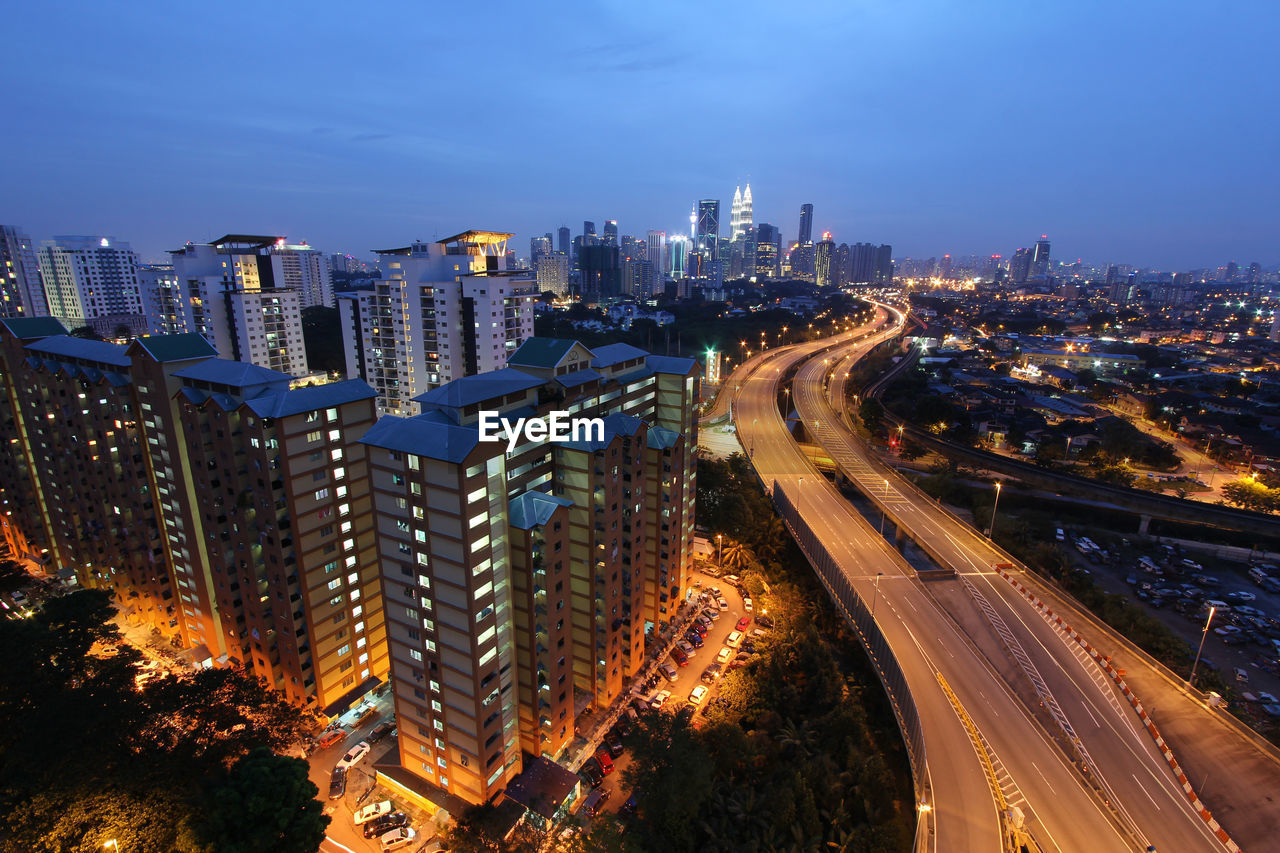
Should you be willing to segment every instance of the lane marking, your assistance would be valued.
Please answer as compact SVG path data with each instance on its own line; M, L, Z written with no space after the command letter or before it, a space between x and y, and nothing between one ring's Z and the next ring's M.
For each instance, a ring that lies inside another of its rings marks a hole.
M1155 807L1158 811L1162 810L1160 806L1143 785L1136 775L1137 774L1131 774L1131 776Z
M1056 791L1045 775L1035 763L1036 762L1031 762L1032 766L1041 777L1045 784L1052 793L1056 795Z

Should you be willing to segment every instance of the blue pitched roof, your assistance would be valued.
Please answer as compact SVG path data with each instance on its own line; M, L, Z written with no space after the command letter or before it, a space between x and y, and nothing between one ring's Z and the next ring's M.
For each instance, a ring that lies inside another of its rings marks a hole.
M241 388L278 383L288 383L292 379L291 375L249 363L217 358L209 358L175 372L175 377Z
M611 366L620 362L644 357L650 354L646 351L626 343L616 343L602 346L592 350L593 356L591 366L600 368Z
M511 527L524 530L537 526L545 525L559 506L572 506L572 501L565 498L533 491L523 493L510 501L509 508L509 523Z
M604 448L616 437L620 435L633 435L644 426L644 421L637 417L620 413L613 413L603 417L604 429L603 440L588 439L584 440L559 442L559 446L586 451L596 451Z
M457 379L412 398L421 405L453 408L459 408L543 385L546 381L510 367Z
M692 358L661 356L650 355L646 359L646 365L656 372L664 373L687 374L695 368L697 362Z
M289 390L280 393L263 395L247 401L247 405L257 414L262 417L279 418L341 405L356 401L375 398L378 394L361 378L346 381Z
M27 339L63 335L68 331L58 319L48 316L37 316L33 317L21 317L0 319L0 323L19 339Z
M68 358L73 358L114 365L120 367L129 367L132 361L125 353L125 346L107 342L64 335L55 335L27 344L26 348L30 351Z
M575 340L543 337L532 337L525 340L508 359L508 364L544 368L555 367L573 346L579 342Z
M216 349L201 335L194 333L146 336L135 339L136 343L144 349L158 362L164 362L214 357L218 355Z
M595 370L591 369L583 369L560 376L555 377L555 381L567 388L572 388L593 381L597 381L603 378L602 374Z
M457 464L462 462L480 441L477 428L459 426L433 418L419 417L405 419L393 416L385 416L377 421L360 440L364 444Z
M646 441L647 447L653 449L663 449L672 447L677 443L680 438L680 433L661 426L650 427L650 429L647 434Z

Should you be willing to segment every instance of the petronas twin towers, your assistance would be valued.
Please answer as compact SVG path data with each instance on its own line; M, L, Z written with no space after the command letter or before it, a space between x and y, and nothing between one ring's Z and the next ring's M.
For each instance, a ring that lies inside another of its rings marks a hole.
M747 237L753 229L753 206L751 190L748 182L744 193L740 187L736 187L731 207L730 234L730 242L737 242Z

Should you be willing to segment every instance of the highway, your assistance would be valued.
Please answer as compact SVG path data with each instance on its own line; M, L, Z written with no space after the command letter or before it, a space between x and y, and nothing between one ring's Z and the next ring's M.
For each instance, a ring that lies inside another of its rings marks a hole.
M777 482L865 600L873 603L876 619L905 675L924 729L932 803L933 850L1001 850L1001 826L992 789L956 707L957 703L986 742L1003 796L1027 815L1029 830L1043 851L1143 850L1149 843L1164 851L1224 850L1190 805L1135 713L1070 648L1008 582L990 573L991 564L1008 561L973 532L864 455L826 398L825 378L847 371L847 361L833 368L836 359L854 359L896 332L896 327L851 343L851 336L767 352L734 386L734 417L740 439L765 484ZM985 602L985 608L960 580L923 583L899 553L811 466L785 428L777 407L778 383L789 368L804 362L793 384L796 407L808 430L839 464L893 518L927 540L926 549L962 573ZM1106 783L1096 796L1068 759L1068 753ZM846 350L824 360L811 355L835 341ZM1019 650L1014 666L992 620ZM1101 804L1104 799L1118 806L1113 814ZM1030 717L1039 697L1038 722ZM1069 745L1065 752L1051 737ZM941 685L949 684L954 702Z

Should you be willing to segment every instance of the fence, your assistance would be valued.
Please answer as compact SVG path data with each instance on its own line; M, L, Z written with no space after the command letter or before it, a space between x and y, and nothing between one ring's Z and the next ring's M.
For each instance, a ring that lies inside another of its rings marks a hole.
M916 707L904 674L870 611L826 547L805 523L779 483L775 481L772 488L773 501L778 512L834 601L858 636L872 663L888 695L907 748L917 806L928 801L928 778L924 736ZM927 835L927 821L918 821L915 849L921 849Z

